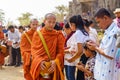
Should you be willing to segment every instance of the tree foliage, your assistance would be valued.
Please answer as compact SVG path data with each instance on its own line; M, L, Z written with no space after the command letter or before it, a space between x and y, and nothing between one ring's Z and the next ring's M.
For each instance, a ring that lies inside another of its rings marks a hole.
M57 17L57 21L62 22L64 20L64 16L68 14L69 10L67 6L61 5L58 6L54 8L56 8L56 11L53 12L53 14L54 12Z
M7 23L6 27L7 27L14 24L13 21L8 20Z
M28 26L30 22L30 17L33 15L31 13L27 12L25 13L23 13L21 17L18 17L18 22L19 20L20 25L24 26Z
M4 16L5 14L1 8L0 10L0 21L3 22L4 22L5 18Z

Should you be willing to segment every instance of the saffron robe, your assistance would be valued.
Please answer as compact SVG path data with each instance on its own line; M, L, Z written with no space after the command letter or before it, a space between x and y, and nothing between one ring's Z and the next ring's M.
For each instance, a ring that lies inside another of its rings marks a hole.
M20 45L21 53L23 60L23 66L24 72L24 76L26 79L27 80L33 80L30 73L30 68L31 60L30 62L31 54L31 45L29 41L23 32L21 39ZM34 35L35 30L30 29L30 31L29 29L26 33L31 41L32 41L33 33Z
M63 68L64 63L63 65L64 60L63 62L64 58L64 47L65 39L62 33L58 31L55 30L49 31L44 28L43 28L40 30L44 38L48 48L50 55L52 60L58 59L60 62L60 67ZM49 59L44 47L42 42L41 41L40 36L39 38L38 32L35 32L35 35L34 33L32 42L31 51L32 57L31 72L30 70L33 80L44 80L40 74L40 65L42 61L49 61ZM60 77L58 73L56 77L58 79L56 80L60 80L59 77ZM51 75L51 79L48 80L53 80L53 75ZM58 69L57 72L59 73Z
M3 65L4 63L4 57L5 57L3 53L1 51L0 53L0 65ZM4 39L4 33L2 32L0 32L0 40Z

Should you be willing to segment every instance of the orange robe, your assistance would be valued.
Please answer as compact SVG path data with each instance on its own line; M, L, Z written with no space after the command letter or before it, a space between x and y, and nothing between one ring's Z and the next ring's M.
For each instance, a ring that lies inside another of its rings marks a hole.
M0 53L0 65L3 65L4 63L4 57L5 57L3 53L1 51ZM0 40L3 39L4 39L4 33L2 32L0 32Z
M21 53L23 60L23 66L24 72L24 76L26 80L33 80L30 74L30 67L31 61L30 63L31 53L31 45L24 33L23 32L23 36L22 34L20 45ZM26 33L31 41L32 41L33 33L34 35L35 30L30 29L30 30L26 32Z
M64 45L65 39L62 33L59 32L54 30L52 31L48 31L44 28L43 28L40 30L44 38L48 48L50 55L52 59L53 60L57 59L55 58L59 59L61 68L63 68L64 63L63 65L64 60L63 62L64 58L63 60L64 56ZM47 55L42 43L40 38L38 34L38 32L35 32L34 36L33 37L31 49L32 58L31 71L30 71L33 78L33 80L44 80L40 74L40 69L41 71L40 67L40 64L43 60L48 61L49 61L48 55ZM61 79L58 79L58 76L60 75L57 74L57 80L59 80ZM50 79L48 80L51 80L53 79L53 77ZM59 71L58 72L59 74Z

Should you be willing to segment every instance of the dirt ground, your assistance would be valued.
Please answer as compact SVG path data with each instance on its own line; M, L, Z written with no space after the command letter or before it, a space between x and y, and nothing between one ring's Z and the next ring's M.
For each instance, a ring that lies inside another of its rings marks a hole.
M0 80L25 80L23 75L23 71L22 66L18 67L10 66L3 66L4 69L2 70L0 70ZM65 79L66 79L66 78L65 77Z
M4 69L2 70L0 70L0 80L25 80L23 76L23 71L22 66L18 67L10 66L3 66Z

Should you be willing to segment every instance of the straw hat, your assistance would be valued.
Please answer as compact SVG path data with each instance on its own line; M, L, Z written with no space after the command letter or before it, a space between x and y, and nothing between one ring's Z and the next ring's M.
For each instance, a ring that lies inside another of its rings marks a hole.
M120 8L116 8L114 12L113 13L115 14L120 12Z

